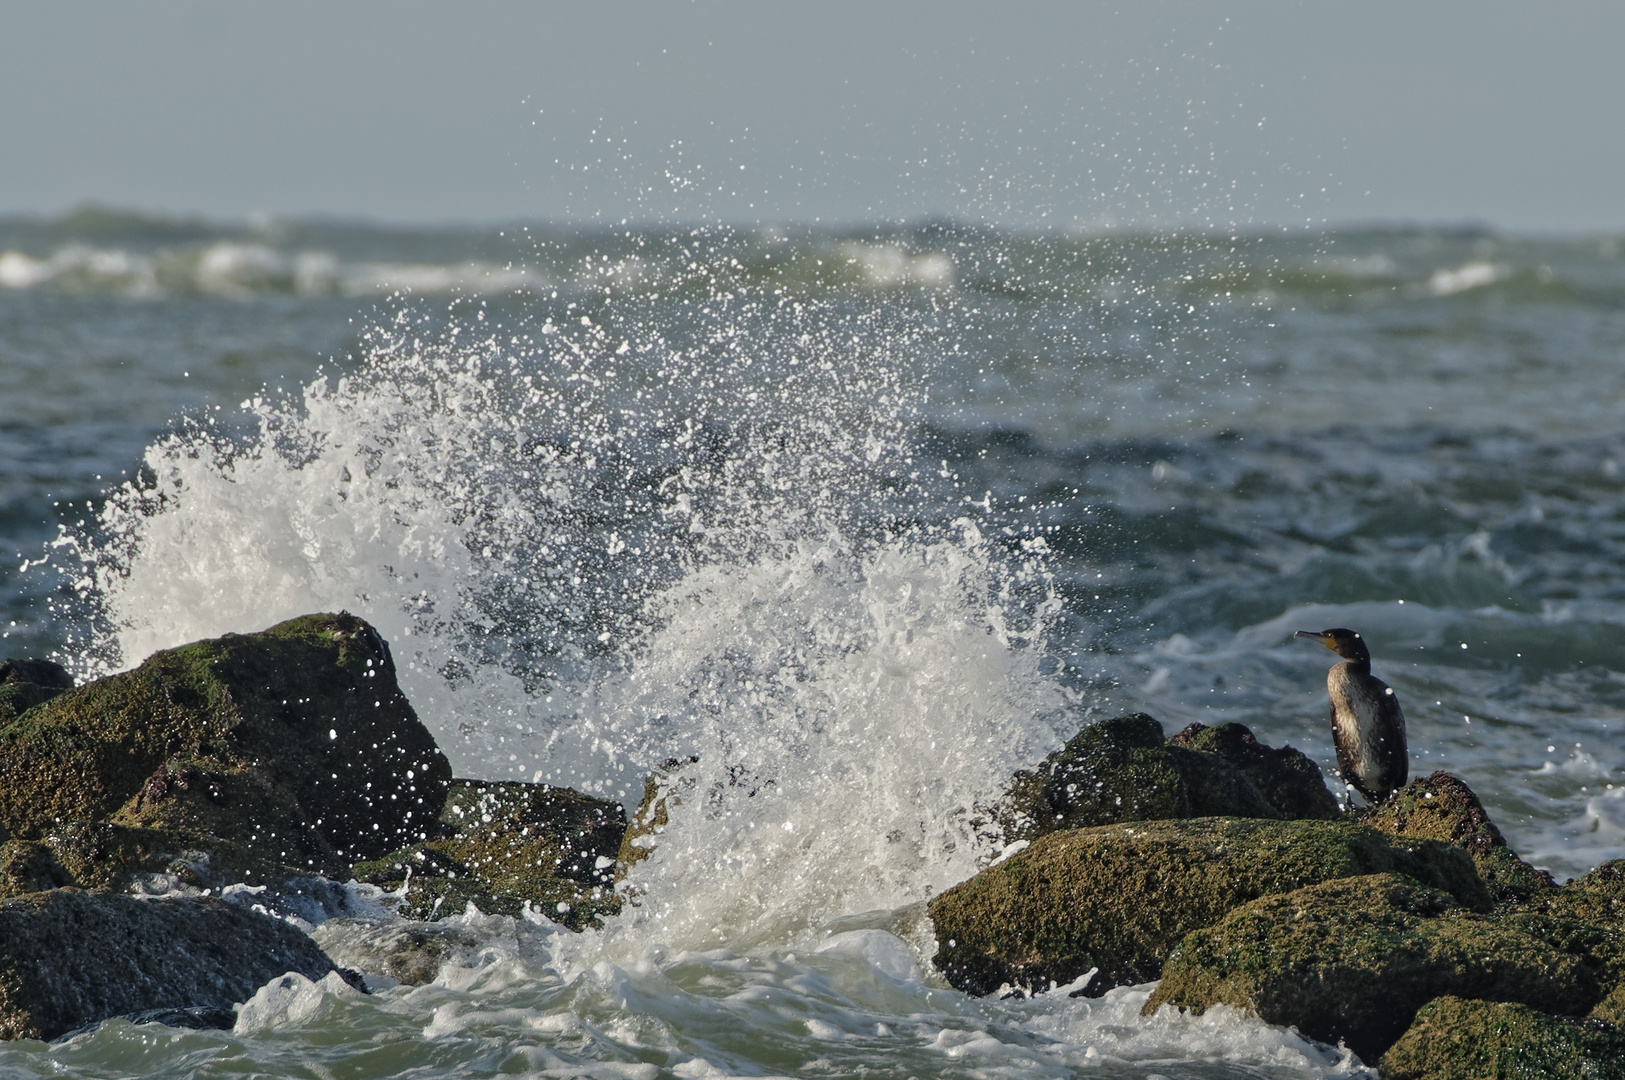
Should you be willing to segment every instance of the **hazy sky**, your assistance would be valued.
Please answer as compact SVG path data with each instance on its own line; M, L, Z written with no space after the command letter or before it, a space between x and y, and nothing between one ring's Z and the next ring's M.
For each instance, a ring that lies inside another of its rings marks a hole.
M1086 3L839 2L465 3L148 0L138 3L0 1L0 212L52 212L82 202L221 217L317 213L412 221L509 219L908 220L931 214L1022 225L1301 223L1361 220L1480 221L1515 230L1625 229L1625 3L1378 2Z

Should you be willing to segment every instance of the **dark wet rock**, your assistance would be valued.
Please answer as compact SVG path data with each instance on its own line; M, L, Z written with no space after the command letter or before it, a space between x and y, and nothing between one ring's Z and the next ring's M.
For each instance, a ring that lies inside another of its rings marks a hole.
M1361 818L1371 826L1393 835L1435 840L1456 845L1469 852L1483 878L1501 899L1512 901L1524 899L1555 884L1551 874L1528 865L1514 853L1467 784L1455 776L1441 771L1409 784Z
M36 706L73 687L74 683L68 671L60 665L48 660L7 658L0 666L0 726Z
M1556 1017L1522 1004L1443 996L1421 1007L1410 1027L1382 1057L1380 1069L1383 1080L1508 1080L1527 1077L1551 1080L1625 1080L1625 1034L1607 1024Z
M1366 1062L1375 1062L1411 1025L1420 1007L1438 996L1453 995L1524 1004L1563 1014L1584 1014L1602 997L1597 974L1584 957L1564 951L1496 917L1459 910L1455 897L1399 874L1384 873L1329 881L1249 902L1213 925L1190 933L1167 959L1159 985L1143 1009L1147 1015L1166 1004L1199 1012L1219 1003L1249 1010L1271 1024L1295 1026L1303 1034L1327 1042L1343 1041Z
M29 658L9 658L0 663L0 684L28 684L60 690L72 689L75 685L72 676L62 665L50 660Z
M310 938L284 922L212 898L141 900L118 894L59 889L0 901L0 1038L50 1039L98 1021L154 1009L226 1009L249 998L265 983L292 970L316 980L337 968Z
M335 962L362 972L370 978L381 976L391 983L417 986L431 983L445 964L462 960L477 953L482 944L480 938L465 929L440 923L373 922L340 918L331 920L314 929L311 936Z
M1340 810L1318 766L1303 753L1289 746L1272 748L1258 742L1250 730L1242 724L1230 722L1214 726L1192 723L1171 739L1169 744L1218 757L1238 771L1283 819L1331 820L1339 816Z
M440 820L445 835L354 867L357 880L405 893L402 913L421 920L462 914L470 901L485 914L519 915L527 906L576 930L620 909L614 889L614 868L627 823L621 805L568 789L514 782L455 781L448 794Z
M1275 819L1306 818L1329 820L1339 812L1316 764L1290 746L1276 750L1259 744L1243 724L1191 725L1173 739L1165 739L1161 723L1144 713L1089 724L1033 771L1018 773L993 815L1007 840L1032 839L1054 831L1126 821L1165 820L1217 816Z
M253 852L258 863L340 876L355 859L376 857L423 837L438 815L450 777L450 767L400 691L388 647L374 629L356 616L308 615L251 635L231 635L156 653L138 668L68 690L30 710L0 731L0 823L15 837L36 841L62 822L105 823L172 835L211 837Z
M1465 853L1449 845L1423 840L1399 840L1357 823L1218 818L1114 825L1048 834L1011 857L932 899L929 908L939 946L935 962L954 987L984 995L1007 983L1042 989L1050 983L1067 984L1094 968L1100 969L1085 991L1097 995L1114 986L1155 980L1168 953L1191 931L1211 925L1248 901L1328 880L1397 870L1446 891L1462 906L1488 911L1493 903Z

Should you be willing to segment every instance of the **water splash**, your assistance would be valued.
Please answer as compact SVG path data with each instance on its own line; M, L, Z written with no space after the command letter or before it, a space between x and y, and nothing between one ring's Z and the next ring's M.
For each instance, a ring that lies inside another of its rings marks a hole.
M1061 696L1042 671L1044 625L1055 614L1039 539L991 541L913 454L921 397L910 389L910 366L928 362L928 333L880 307L806 307L733 292L710 299L684 342L612 309L498 327L482 307L443 326L405 312L370 336L366 360L352 375L314 381L296 398L257 397L244 404L253 426L241 434L195 425L150 447L144 477L109 500L95 533L64 534L59 563L78 563L77 588L95 628L73 655L83 676L114 670L186 640L257 629L307 611L347 609L369 618L392 643L403 686L461 775L559 783L636 803L645 774L671 758L696 759L684 778L695 790L637 879L639 927L681 943L774 939L851 911L910 904L972 873L995 847L979 814L1011 774L1054 743Z

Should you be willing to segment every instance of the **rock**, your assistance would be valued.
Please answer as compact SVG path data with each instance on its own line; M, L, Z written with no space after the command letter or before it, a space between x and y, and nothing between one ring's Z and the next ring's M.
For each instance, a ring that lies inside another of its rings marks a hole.
M100 1020L156 1009L228 1009L252 996L261 985L291 970L315 979L337 969L312 939L285 923L215 899L140 900L123 895L60 889L0 901L0 1038L50 1039Z
M1328 820L1338 815L1337 805L1326 788L1318 766L1290 746L1277 750L1262 746L1242 724L1227 724L1212 728L1193 723L1172 740L1165 740L1160 723L1146 714L1135 714L1088 725L1031 772L1018 772L994 815L1007 841L1030 839L1058 830L1130 821L1222 816L1276 819L1306 817Z
M380 975L397 984L420 986L433 981L444 964L474 956L483 944L477 936L461 928L435 924L393 922L379 923L347 919L332 919L315 928L311 935L318 945L337 962L370 975Z
M678 775L684 765L698 762L698 757L690 757L686 762L673 759L666 761L657 772L646 778L643 796L625 831L617 853L616 880L622 880L633 865L648 858L668 823L670 809L680 805L685 793L694 787L694 779Z
M1521 1004L1475 1000L1445 995L1421 1007L1408 1031L1382 1056L1380 1073L1385 1080L1508 1080L1522 1077L1561 1080L1625 1080L1625 1035L1606 1024L1555 1017Z
M422 920L461 914L469 901L486 914L518 915L527 905L576 930L620 909L614 889L614 868L627 823L621 805L568 789L514 782L455 781L448 795L440 818L446 835L353 868L357 880L406 892L403 914Z
M0 666L0 725L7 723L27 710L52 698L74 686L72 676L60 665L48 660L7 658Z
M1555 882L1549 873L1529 866L1513 852L1470 788L1462 780L1442 771L1412 782L1366 814L1363 820L1371 826L1394 835L1436 840L1460 846L1471 855L1481 875L1502 900L1527 899L1533 892L1553 887Z
M1341 813L1336 801L1326 786L1320 768L1303 753L1289 746L1277 749L1260 744L1246 726L1231 722L1211 727L1198 723L1191 723L1170 741L1170 745L1210 754L1228 763L1241 773L1283 819L1333 820Z
M211 837L252 853L255 864L342 876L356 859L376 857L423 837L437 819L451 768L397 685L388 647L367 622L344 614L304 616L251 635L231 635L156 653L138 668L62 692L0 729L0 823L15 837L33 841L66 822L105 823L174 836Z
M1374 1062L1407 1030L1420 1007L1437 996L1470 994L1488 1000L1519 1002L1561 1013L1582 1015L1601 998L1596 972L1586 962L1493 917L1457 910L1455 897L1399 874L1385 873L1327 881L1290 892L1261 898L1236 909L1212 926L1189 934L1169 956L1160 983L1142 1010L1149 1015L1165 1004L1200 1012L1220 1003L1249 1010L1268 1023L1294 1026L1303 1034L1332 1044L1341 1040L1367 1062Z
M1095 996L1116 985L1141 983L1157 978L1165 958L1187 933L1214 923L1245 902L1331 879L1398 870L1449 892L1459 905L1488 911L1493 902L1463 851L1434 841L1399 840L1353 822L1200 819L1187 821L1156 821L1081 829L1043 836L1018 853L932 899L929 908L939 946L935 962L952 985L971 994L988 994L1006 983L1042 989L1050 983L1065 984L1098 967L1085 992Z

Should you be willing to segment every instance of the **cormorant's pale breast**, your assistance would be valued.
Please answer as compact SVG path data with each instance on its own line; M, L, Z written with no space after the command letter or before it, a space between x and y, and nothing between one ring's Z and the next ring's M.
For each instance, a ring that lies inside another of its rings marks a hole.
M1319 632L1299 631L1293 636L1314 639L1344 659L1329 669L1327 682L1330 699L1330 716L1339 770L1344 780L1358 790L1370 804L1377 804L1406 783L1408 775L1408 755L1404 717L1393 690L1370 673L1370 654L1360 634L1342 627Z

